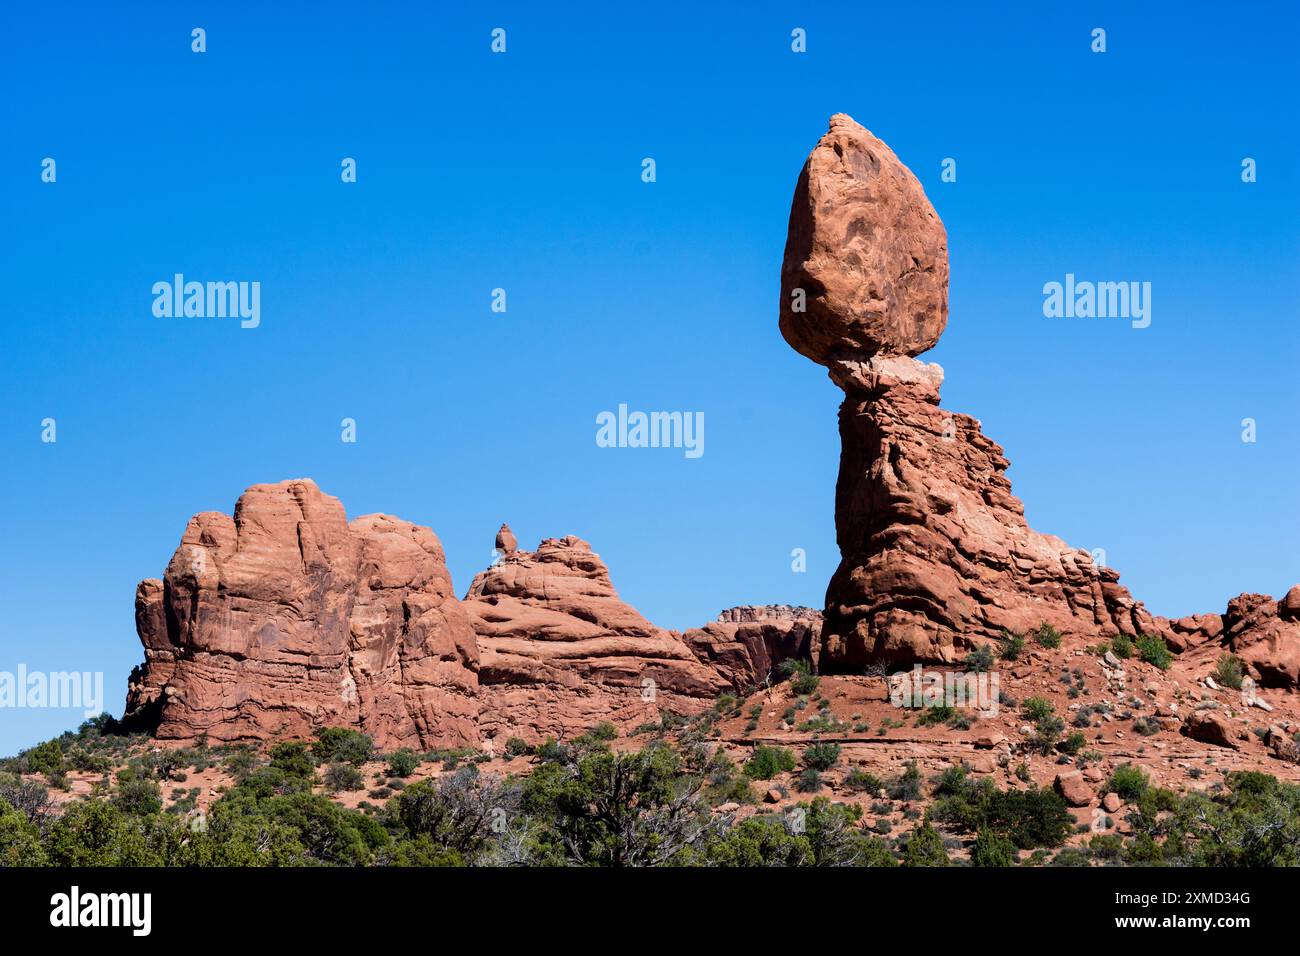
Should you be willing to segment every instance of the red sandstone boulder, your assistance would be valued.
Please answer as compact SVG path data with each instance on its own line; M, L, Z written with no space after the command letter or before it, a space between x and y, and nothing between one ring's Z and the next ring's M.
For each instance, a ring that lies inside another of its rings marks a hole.
M497 534L495 544L495 548L503 554L509 554L517 551L517 539L507 524L503 523Z
M835 357L882 353L915 355L934 346L947 321L948 261L946 231L916 178L885 144L845 114L833 115L829 129L812 151L799 178L791 208L782 274L780 328L789 345L814 361L828 366Z
M1214 710L1200 710L1191 712L1184 724L1188 736L1199 741L1233 749L1239 749L1236 730L1227 718Z
M1054 780L1054 789L1065 801L1068 805L1076 808L1090 806L1095 802L1096 795L1092 788L1079 771L1072 771L1064 773L1057 774Z

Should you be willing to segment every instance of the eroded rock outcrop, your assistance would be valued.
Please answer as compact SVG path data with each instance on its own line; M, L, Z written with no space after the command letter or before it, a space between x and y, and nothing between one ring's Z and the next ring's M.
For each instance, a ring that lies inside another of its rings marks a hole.
M571 536L543 540L535 552L511 550L473 580L463 603L476 631L480 650L481 730L494 739L513 733L535 741L546 736L567 737L607 719L623 726L658 720L660 710L696 710L727 687L727 682L714 670L701 663L677 634L656 627L618 596L605 565L584 540Z
M730 683L718 670L701 662L678 634L656 627L618 597L603 561L579 538L545 539L535 552L520 551L508 525L497 532L495 564L476 577L464 602L456 600L440 543L433 531L383 514L347 520L342 505L307 479L251 487L240 498L233 516L208 511L192 518L162 580L146 579L136 588L136 621L146 660L131 676L125 719L130 726L153 731L162 739L269 740L308 736L323 726L350 726L370 734L381 747L504 746L509 736L569 738L606 719L624 728L659 719L661 709L691 713L711 704Z
M165 739L187 739L204 734L215 740L245 740L307 735L318 726L358 726L382 745L422 745L434 740L477 745L477 647L469 620L453 594L442 547L431 530L385 515L367 515L348 524L342 505L307 479L251 487L240 497L233 516L211 511L193 516L162 580L145 580L136 591L136 621L147 658L131 678L126 721L152 727Z
M783 605L735 607L721 612L717 620L683 633L682 638L698 659L719 673L736 691L746 692L771 680L779 680L778 668L785 660L800 659L816 663L821 625L821 614L813 609Z
M1300 660L1300 638L1282 603L1260 595L1236 598L1225 615L1199 615L1172 621L1154 617L1121 585L1116 571L1095 565L1090 554L1030 528L1005 473L1010 465L1001 448L981 432L978 420L939 407L942 368L913 358L936 343L947 322L947 234L917 180L886 145L848 117L838 113L808 159L796 186L782 271L780 330L792 347L825 367L845 395L839 414L842 454L836 492L836 530L842 560L827 589L819 662L823 672L858 671L871 662L950 661L1005 630L1024 633L1046 623L1065 634L1104 639L1116 633L1162 635L1176 651L1221 641L1232 647L1265 682L1295 687Z
M1243 594L1231 600L1222 619L1222 640L1230 650L1242 660L1251 675L1260 685L1293 688L1300 686L1300 585L1296 585L1279 602L1264 594Z
M307 479L250 487L240 498L233 516L209 511L192 518L162 580L144 580L137 590L137 624L147 658L131 679L125 719L166 739L261 740L307 735L320 726L357 726L383 746L478 744L477 647L470 621L454 595L440 543L432 531L385 515L369 515L348 523L342 505Z

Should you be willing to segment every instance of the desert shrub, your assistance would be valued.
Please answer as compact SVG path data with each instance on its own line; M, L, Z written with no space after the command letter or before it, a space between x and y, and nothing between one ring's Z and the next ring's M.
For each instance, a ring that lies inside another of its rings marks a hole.
M848 725L823 713L798 725L799 731L811 733L842 733L848 729ZM754 729L757 725L753 723L750 729Z
M1015 661L1023 654L1025 645L1025 636L1004 630L999 640L998 656L1003 660Z
M49 740L37 745L24 753L26 763L28 771L33 773L54 774L62 772L64 768L63 750L58 740Z
M1090 855L1085 851L1076 847L1065 847L1055 854L1049 865L1056 867L1070 867L1077 868L1090 866Z
M364 780L359 770L351 764L342 762L329 763L322 775L323 784L330 792L354 791L364 789Z
M285 776L312 779L315 773L315 764L303 741L285 741L273 745L269 752L271 768L281 771Z
M16 774L0 773L0 802L6 803L25 817L31 823L41 826L54 808L47 787L38 781L26 780Z
M964 712L957 712L947 722L949 727L956 730L969 730L973 723L973 721L969 714Z
M840 804L833 804L824 797L815 797L809 806L802 804L805 826L798 832L792 832L788 817L768 814L749 817L717 838L707 841L700 855L700 863L711 866L736 867L774 866L791 867L820 866L894 866L898 863L883 841L864 832L857 825L860 814L856 808Z
M412 750L408 748L402 748L389 755L387 765L389 774L395 777L402 778L409 777L416 769L420 762L418 755Z
M508 738L505 749L505 755L510 758L521 756L530 755L534 752L534 748L530 745L522 738L515 736Z
M822 787L822 781L820 772L816 769L812 767L806 767L799 775L796 780L795 786L798 791L802 793L819 793Z
M1214 675L1216 681L1222 686L1238 690L1242 687L1245 674L1241 659L1231 654L1224 654L1217 660Z
M933 795L939 797L962 794L966 792L968 784L967 771L965 767L954 765L945 768L933 781Z
M159 812L163 804L160 786L155 781L131 776L120 780L113 801L115 806L124 813L140 816L145 816Z
M22 813L0 798L0 867L15 867L44 866L48 863L39 828Z
M101 774L109 772L113 765L112 761L106 754L95 752L84 747L78 746L69 750L65 757L67 766L76 771Z
M182 771L192 762L187 750L166 748L162 748L150 755L148 763L154 773L163 781L183 781L186 776Z
M1151 736L1157 734L1161 729L1160 723L1154 717L1138 717L1133 722L1132 726L1134 731L1141 736Z
M256 799L309 791L314 783L314 770L310 776L302 776L290 774L275 766L269 766L256 769L246 774L238 782L235 789Z
M763 745L759 745L742 767L745 775L753 779L770 780L779 773L794 771L797 762L794 753L786 748Z
M830 802L826 797L815 797L807 809L805 828L814 859L814 865L821 866L891 867L897 865L897 861L884 842L878 838L865 833L860 829L861 809L856 806Z
M1054 713L1054 705L1046 699L1041 697L1032 697L1025 700L1022 706L1022 715L1029 720L1035 722Z
M541 763L567 763L569 759L569 752L567 748L552 737L548 737L536 748L536 754Z
M781 664L780 671L789 677L791 692L797 696L803 697L816 692L820 683L820 678L811 673L810 664L804 660L789 659Z
M843 783L848 790L876 794L883 788L883 782L873 774L865 771L858 767L853 767L845 777Z
M1065 840L1074 824L1074 819L1062 798L1051 790L1032 788L1025 790L1012 790L997 792L988 802L986 821L991 828L1003 833L1021 849L1058 846Z
M318 730L316 743L312 746L312 754L319 763L347 762L359 766L372 758L374 746L370 737L352 728L336 727L329 727Z
M756 795L748 777L742 774L734 774L712 781L707 793L709 802L715 805L733 802L743 804L751 804L756 802Z
M240 745L232 748L224 757L222 762L224 769L232 775L237 781L256 767L257 763L257 755L251 746Z
M808 696L813 694L817 691L820 682L812 671L810 662L802 659L790 659L783 662L779 667L779 672L790 679L792 692L797 696Z
M830 769L839 761L841 750L840 744L828 742L819 742L807 747L803 752L803 759L805 766L816 771L824 771Z
M716 700L713 707L714 715L718 717L732 717L738 715L741 711L741 700L733 692L723 692Z
M943 724L951 720L956 714L955 708L945 704L928 706L917 718L916 722L918 726L927 726Z
M994 665L994 654L988 645L984 644L965 657L963 665L968 672L983 673L989 671Z
M1088 842L1088 848L1092 858L1104 861L1115 861L1121 858L1123 851L1123 839L1113 834L1096 834Z
M1117 658L1124 659L1128 659L1132 657L1134 650L1134 646L1131 638L1127 635L1121 633L1115 635L1112 639L1110 645L1110 649Z
M78 866L157 866L164 862L156 850L150 846L140 820L128 814L115 802L94 799L74 801L67 810L50 825L43 843L50 865L63 867Z
M1042 646L1049 649L1055 649L1060 647L1062 640L1062 635L1056 628L1044 621L1034 633L1035 640Z
M582 757L572 769L550 764L537 768L523 783L520 805L525 816L549 820L550 835L538 838L539 858L552 856L589 865L619 866L660 865L699 852L702 844L724 827L724 821L710 813L703 797L705 778L690 771L682 756L666 744L653 744L636 753L594 752Z
M1141 659L1147 663L1151 664L1162 670L1167 670L1172 662L1172 655L1163 639L1157 635L1142 635L1137 639L1136 647Z
M1149 788L1149 780L1145 772L1139 768L1127 763L1115 768L1106 788L1116 793L1124 800L1131 800L1139 798Z
M915 761L908 761L902 774L892 779L886 787L887 794L892 800L909 801L914 801L922 795L922 778L921 773Z
M606 742L613 741L619 737L619 732L617 726L609 721L600 721L588 731L587 735L591 740Z
M989 831L1008 840L1020 849L1059 846L1068 835L1074 821L1063 799L1052 791L1037 788L1001 791L987 778L974 783L964 776L948 775L944 782L943 792L930 808L930 818L969 832Z
M939 833L928 823L924 823L912 831L904 849L902 865L908 867L949 866L950 861Z
M972 866L981 867L1008 867L1018 865L1018 853L1015 844L1010 840L997 834L989 829L980 829L971 851L970 861Z
M1034 727L1034 735L1026 744L1031 751L1044 755L1052 753L1061 741L1061 736L1065 727L1063 719L1053 714L1046 714L1036 721Z
M809 840L805 835L791 833L783 819L774 815L761 815L748 818L730 829L720 839L708 843L704 851L703 861L706 865L721 867L756 867L763 866L795 867L815 865L815 858Z
M1072 755L1076 754L1086 746L1086 739L1083 733L1079 731L1073 731L1057 746L1062 752Z

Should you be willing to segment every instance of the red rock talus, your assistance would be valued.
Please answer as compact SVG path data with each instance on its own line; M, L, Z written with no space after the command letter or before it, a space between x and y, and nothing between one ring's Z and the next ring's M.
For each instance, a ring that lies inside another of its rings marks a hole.
M469 620L455 598L441 547L432 531L381 514L362 517L348 524L342 505L306 479L251 487L240 498L233 517L209 511L192 518L162 581L146 580L137 589L137 622L146 653L145 664L133 674L127 704L126 721L154 728L160 738L189 739L204 733L214 740L262 740L307 735L320 726L357 726L383 746L441 743L477 744L477 647Z
M617 595L604 562L581 539L570 537L543 540L535 552L513 550L475 578L463 602L478 636L480 654L481 730L495 740L516 733L529 739L572 736L605 719L623 726L658 720L660 710L697 710L728 685L716 672L700 663L677 634L655 627Z

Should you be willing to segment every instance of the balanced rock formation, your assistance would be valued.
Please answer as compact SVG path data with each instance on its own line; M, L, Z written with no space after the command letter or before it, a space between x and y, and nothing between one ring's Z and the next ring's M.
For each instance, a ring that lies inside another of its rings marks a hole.
M820 665L827 672L859 669L871 661L954 661L964 649L1007 630L1023 631L1046 622L1065 632L1139 632L1150 618L1119 584L1115 572L1095 567L1088 554L1028 528L1005 473L1009 462L972 417L945 412L938 404L943 369L910 357L934 345L947 322L948 267L945 231L917 179L881 141L840 113L808 159L795 190L782 275L781 332L794 348L826 367L845 395L840 414L842 454L836 493L836 526L842 561L827 590ZM806 311L798 313L799 291L805 292Z
M813 609L783 605L735 607L722 612L717 619L701 628L686 631L681 637L698 658L718 672L736 691L746 692L770 680L780 679L777 670L785 660L800 659L816 663L822 615Z
M535 741L547 736L566 738L606 719L622 726L657 721L661 710L696 710L728 686L719 674L701 663L677 634L657 628L618 596L605 565L584 540L572 536L543 540L535 552L511 550L473 580L463 603L477 635L480 657L481 731L494 740L513 733Z
M842 560L827 589L819 663L823 672L858 671L869 663L954 662L966 651L1007 631L1022 633L1046 623L1066 635L1105 639L1116 633L1162 635L1174 651L1227 646L1242 657L1251 673L1265 685L1300 687L1300 586L1279 602L1263 595L1241 595L1223 615L1207 614L1172 620L1154 617L1120 585L1118 572L1095 564L1090 554L1029 528L1006 475L1009 464L1000 446L982 434L978 420L939 407L943 369L913 358L936 343L947 322L948 267L945 230L917 180L887 146L847 116L838 113L806 162L796 185L783 264L779 327L790 346L825 367L845 395L839 414L842 453L836 491L836 530Z
M160 738L188 739L201 735L220 741L306 736L318 726L359 726L382 746L478 744L478 649L469 619L455 598L440 543L432 531L385 515L369 515L348 523L342 505L307 479L250 487L238 500L233 517L210 511L192 518L162 580L145 580L137 589L136 621L147 658L131 677L125 721L155 730Z
M495 550L505 555L514 553L517 549L517 539L507 524L503 523L497 533L495 541Z

